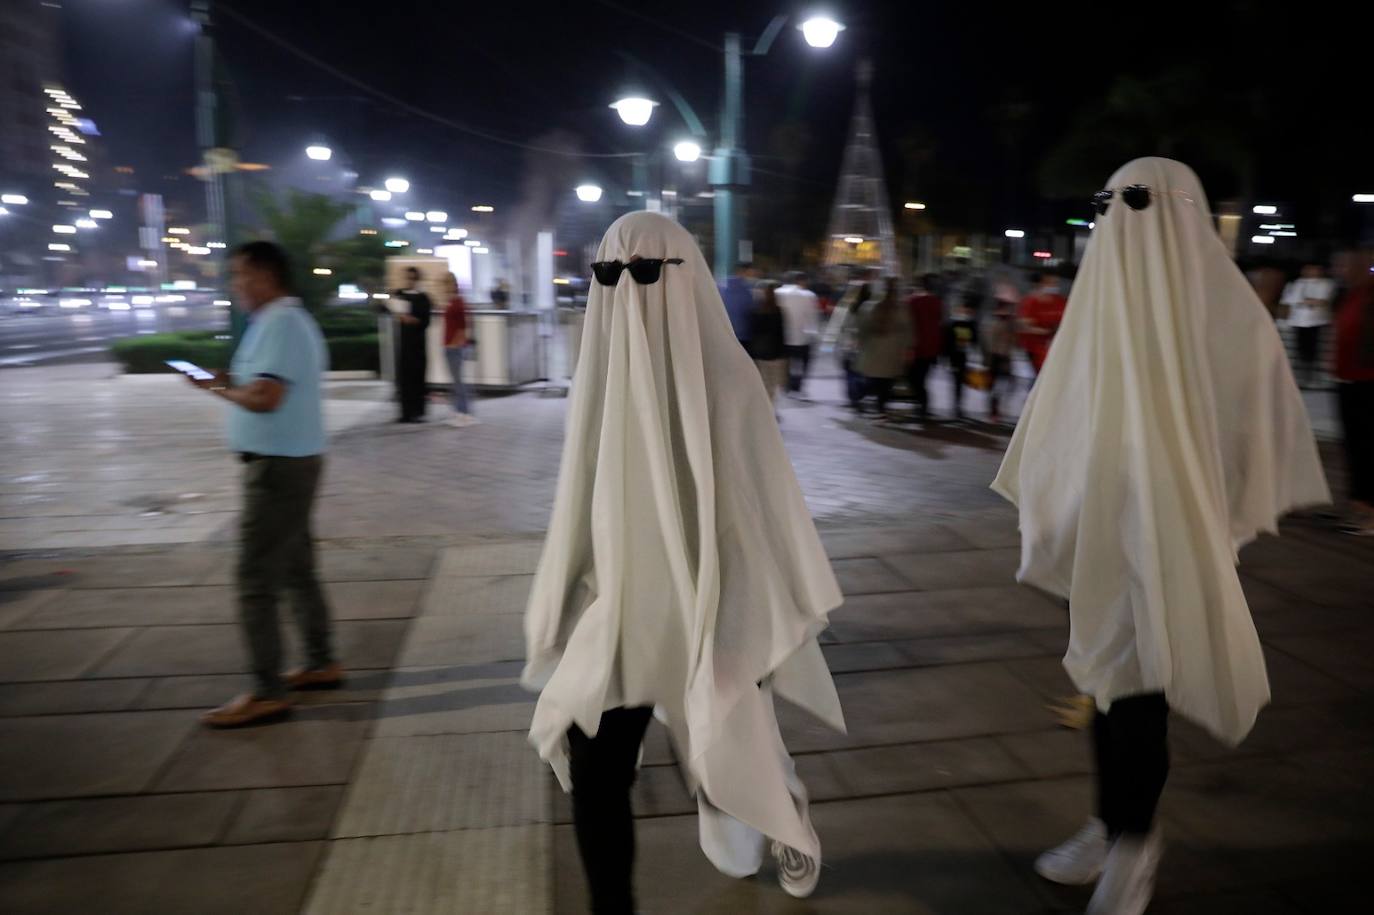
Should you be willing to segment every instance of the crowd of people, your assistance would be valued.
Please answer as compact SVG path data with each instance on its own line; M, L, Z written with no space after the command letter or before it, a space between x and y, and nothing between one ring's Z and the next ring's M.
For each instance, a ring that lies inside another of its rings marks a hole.
M762 278L753 266L741 263L719 288L737 338L755 361L771 398L782 392L803 398L806 379L819 351L832 350L844 373L848 405L859 414L875 408L879 423L909 418L924 422L932 419L930 385L932 368L946 365L954 384L954 418L965 418L965 390L981 390L988 394L988 420L1002 422L1002 407L1017 388L1016 359L1022 353L1032 373L1039 373L1065 310L1064 273L1048 270L1025 275L1006 267L992 275L962 267L923 275L912 286L868 267L839 268L813 281L804 271L790 271L780 281ZM896 414L890 406L904 395L915 408L911 414Z

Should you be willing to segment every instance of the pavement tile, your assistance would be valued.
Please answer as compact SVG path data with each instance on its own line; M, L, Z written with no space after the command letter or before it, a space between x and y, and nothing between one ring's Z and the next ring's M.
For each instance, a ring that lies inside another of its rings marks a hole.
M347 783L370 724L370 710L365 704L297 708L288 720L256 727L217 731L201 727L195 715L184 712L141 713L176 716L191 727L191 733L154 785L153 790L171 792L336 784Z
M934 636L1005 632L1035 628L1064 627L1067 618L1061 610L1036 592L1016 586L953 590L925 591L904 590L896 593L863 594L847 598L845 604L832 615L829 631L839 642L886 641Z
M55 588L43 588L30 590L0 590L0 629L14 628L42 608L65 595L65 589Z
M841 749L870 745L889 744L1023 732L1042 729L1049 718L1038 699L1000 664L989 663L837 675L835 680L848 725L848 736L836 733L784 702L778 705L787 746L795 752Z
M246 661L237 624L151 627L144 628L97 667L89 672L89 676L137 676L160 677L231 673L244 671ZM405 632L406 620L339 620L334 627L336 655L347 667L366 669L389 667L393 663ZM283 661L290 666L298 656L294 626L282 607Z
M850 644L824 644L822 650L831 673L863 671L912 666L910 659L897 645L885 642L865 642Z
M395 683L386 690L376 711L377 721L375 737L391 737L496 731L523 731L528 728L537 697L521 687L518 678L491 678L471 677L463 666L404 671L404 683Z
M1069 775L1091 774L1094 770L1090 732L1063 728L999 736L995 740L1026 768L1034 778L1054 778Z
M223 841L227 845L313 840L326 838L339 807L345 790L342 785L258 789L240 793L241 805Z
M909 581L911 586L921 590L937 590L1003 587L1013 584L1020 561L1020 549L998 549L940 553L924 553L886 554L882 560Z
M0 840L0 860L6 860L214 845L238 802L232 792L206 793L147 795L55 801L27 805L20 820Z
M646 912L690 912L699 915L733 915L737 913L818 913L865 913L958 913L972 915L1026 915L1039 910L1036 899L967 816L943 793L812 804L811 813L823 845L824 869L816 894L807 900L792 899L778 888L770 859L758 876L736 881L717 872L699 851L696 816L654 818L637 821L636 883L639 906ZM585 890L570 826L555 827L558 912L585 914Z
M912 552L934 552L969 549L972 544L945 525L929 524L911 527L846 530L822 530L820 536L827 553L832 560L865 557L875 557L888 554Z
M945 521L944 526L979 549L1020 548L1020 538L1016 517L1013 511L1009 516L1001 518L963 518Z
M151 552L103 556L74 557L64 562L62 567L69 572L67 587L99 589L117 588L186 586L199 584L209 570L224 562L229 553L224 550L181 549L164 549Z
M881 795L925 791L963 785L1005 781L1027 777L1028 770L991 737L905 744L821 753L830 763L844 789L841 797ZM812 759L811 754L798 759Z
M55 681L0 685L0 717L115 711L134 708L137 699L148 687L150 681L143 679Z
M831 565L841 589L847 600L853 595L907 590L911 587L901 576L897 574L880 560L875 558L853 558L833 561Z
M138 792L147 788L193 727L195 723L179 712L123 712L0 719L0 772L6 773L0 784L0 801L50 799Z
M296 915L322 852L322 844L302 842L278 844L132 853L0 864L0 911L25 915L70 915L77 912L98 912L102 915L149 915L153 913L195 913L202 915Z
M422 580L403 579L376 581L341 581L325 582L323 586L332 616L336 620L407 618L416 614L425 584Z
M232 589L222 586L204 587L141 587L71 590L59 600L53 601L18 624L21 629L59 629L224 623L232 623L235 618Z
M1366 693L1374 690L1374 631L1366 631L1357 634L1299 635L1276 637L1269 640L1269 644L1348 686Z
M249 687L251 681L246 673L164 677L138 683L152 683L139 698L136 707L142 709L206 709L216 707ZM386 669L363 670L349 669L344 687L332 690L301 691L293 694L294 702L303 707L374 701L381 695L391 673Z
M1343 875L1368 866L1374 847L1368 824L1374 812L1374 797L1368 792L1368 757L1351 756L1351 764L1365 767L1352 771L1328 765L1317 769L1284 760L1231 760L1178 768L1172 773L1164 801L1169 815L1185 833L1228 867L1253 880L1273 881L1328 874Z
M352 781L332 836L338 838L522 825L546 822L551 808L547 792L546 766L530 748L522 732L382 738L368 741L363 759Z
M0 631L0 682L24 682L69 679L80 676L135 633L132 629L113 628L76 631Z
M1057 661L1063 650L1048 651L1033 636L1033 631L1000 634L948 636L903 640L886 643L898 648L913 663L921 666L1033 657L1052 656ZM1033 612L1038 615L1041 611L1037 608Z
M465 576L439 576L432 579L425 595L421 611L424 616L433 617L499 613L523 613L526 607L533 575L508 575L491 577Z
M953 796L1002 852L1016 871L1048 905L1081 912L1091 895L1092 887L1064 887L1042 880L1031 870L1034 859L1042 852L1062 842L1078 830L1093 810L1094 789L1090 778L1071 778L954 789ZM1191 892L1246 887L1239 874L1227 868L1215 855L1180 833L1167 808L1161 811L1161 822L1168 844L1159 875L1158 896L1164 897ZM1164 791L1167 802L1173 785Z
M1196 895L1180 898L1157 900L1149 908L1150 915L1299 915L1303 911L1278 897L1272 888L1260 890ZM1326 909L1322 911L1333 912L1339 909Z
M419 617L413 621L397 662L403 667L421 667L448 664L464 665L510 660L524 660L523 619L518 615L502 614L477 617Z
M305 910L306 915L373 915L377 913L423 913L427 915L475 915L479 913L520 913L524 915L550 915L552 910L550 837L547 830L532 825L337 840L331 843Z
M535 573L543 548L542 538L449 548L443 551L435 574L436 578L459 576L484 577L526 575Z

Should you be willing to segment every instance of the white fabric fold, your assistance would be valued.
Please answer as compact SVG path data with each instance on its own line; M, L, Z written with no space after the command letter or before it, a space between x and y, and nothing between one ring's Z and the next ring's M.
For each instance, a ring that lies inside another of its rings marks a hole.
M1237 550L1262 532L1276 532L1278 517L1289 509L1330 501L1308 417L1274 324L1217 236L1202 185L1189 167L1171 160L1145 157L1125 165L1107 183L1116 195L1096 225L1051 352L1020 419L993 488L1019 507L1023 554L1018 579L1070 600L1071 634L1064 665L1076 685L1105 710L1115 699L1144 692L1164 692L1171 706L1232 745L1244 739L1270 694L1263 656L1237 572ZM1151 204L1138 212L1123 202L1121 189L1138 183L1151 188Z
M789 761L777 735L768 680L779 694L843 731L843 712L815 638L842 597L793 473L756 367L736 341L715 283L693 239L681 226L660 214L641 212L622 217L609 228L596 255L599 261L678 257L684 264L664 264L659 282L640 286L625 272L615 287L591 286L552 519L525 618L527 661L522 682L540 693L529 737L568 789L565 734L572 724L595 736L602 711L613 707L653 705L670 730L686 783L713 808L819 859L819 845L788 785ZM739 859L721 848L706 850L715 863Z

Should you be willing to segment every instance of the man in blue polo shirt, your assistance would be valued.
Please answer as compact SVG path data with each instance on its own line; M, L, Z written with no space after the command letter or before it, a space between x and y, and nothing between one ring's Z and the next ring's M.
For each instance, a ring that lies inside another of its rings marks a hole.
M244 495L237 577L240 622L255 681L253 690L202 716L210 727L235 727L285 716L291 710L288 689L336 688L343 683L343 671L332 655L330 613L315 573L315 550L309 521L321 478L325 441L320 380L327 367L327 350L317 323L291 294L290 265L283 249L269 242L257 241L241 245L231 256L231 282L236 302L248 315L248 327L234 355L230 372L196 384L232 403L228 423L229 446L244 461ZM278 594L288 591L306 653L304 667L286 674L281 673L282 649L277 613Z

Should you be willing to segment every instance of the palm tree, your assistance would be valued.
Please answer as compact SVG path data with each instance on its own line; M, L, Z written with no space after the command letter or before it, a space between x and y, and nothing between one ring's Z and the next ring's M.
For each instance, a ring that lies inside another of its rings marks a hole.
M296 288L305 306L313 312L319 309L330 296L330 292L340 280L334 275L318 276L312 271L331 259L330 239L340 221L352 213L353 206L322 195L289 189L282 200L265 192L257 194L254 202L266 224L269 234L287 253L294 267Z

